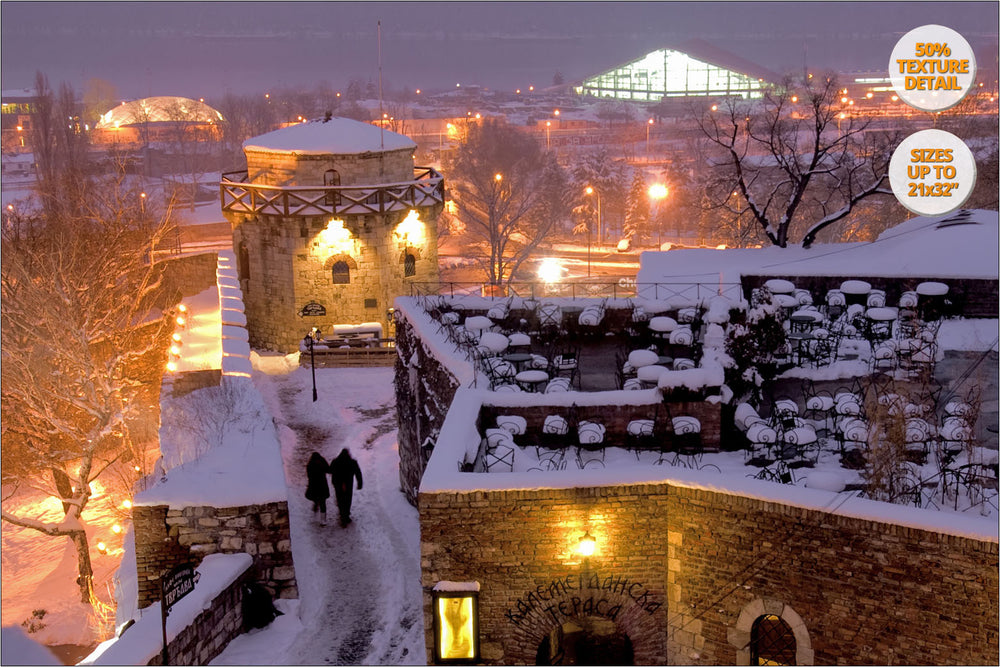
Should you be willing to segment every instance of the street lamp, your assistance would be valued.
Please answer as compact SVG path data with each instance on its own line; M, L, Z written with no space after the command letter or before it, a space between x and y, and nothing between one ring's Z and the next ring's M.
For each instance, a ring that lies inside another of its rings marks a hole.
M666 198L668 195L668 189L664 184L656 183L649 187L648 192L649 196L656 206L655 210L658 215L659 212L659 202ZM658 243L658 249L662 244L662 225L657 223Z
M310 361L312 380L312 399L315 403L318 399L315 375L314 342L314 338L322 335L320 330L314 326L311 331L307 333L304 339L310 353Z
M598 240L599 244L603 242L602 211L600 192L591 186L587 186L585 192L587 195L596 194L597 206Z
M550 135L551 121L546 121L546 151L550 150Z
M650 149L650 128L654 123L654 119L650 118L647 123L646 130L646 150L647 162L649 161Z

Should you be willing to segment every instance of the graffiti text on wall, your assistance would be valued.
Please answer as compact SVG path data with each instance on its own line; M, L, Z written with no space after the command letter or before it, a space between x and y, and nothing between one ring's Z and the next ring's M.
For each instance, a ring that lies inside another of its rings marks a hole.
M582 615L600 616L614 621L622 607L621 597L629 599L649 614L653 614L662 606L662 602L656 601L643 584L618 575L602 576L596 573L570 574L554 579L546 585L539 585L525 596L517 600L516 604L504 613L510 622L518 625L534 612L558 621ZM609 595L618 596L610 600Z

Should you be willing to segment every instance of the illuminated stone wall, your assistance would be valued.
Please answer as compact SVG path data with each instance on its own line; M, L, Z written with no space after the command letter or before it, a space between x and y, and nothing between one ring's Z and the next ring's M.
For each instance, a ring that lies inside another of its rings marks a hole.
M566 489L420 493L422 587L428 592L438 581L478 581L481 653L486 664L534 664L539 646L553 628L586 614L610 619L631 639L636 664L748 664L751 622L765 613L780 616L794 631L797 664L993 664L998 651L998 544L725 494L662 483ZM433 660L431 596L425 592L424 604L427 660ZM596 538L597 551L585 562L574 550L585 530Z
M164 505L133 507L132 514L135 535L139 609L147 606L160 598L159 578L161 574L182 563L191 563L196 567L205 556L214 553L246 553L253 557L253 578L267 587L275 597L298 598L298 593L292 556L287 502L282 501L253 506L220 508L200 506L171 509Z
M285 219L273 216L233 215L234 249L239 256L240 245L245 243L249 277L242 282L249 341L252 347L290 352L298 350L299 341L314 325L329 333L333 324L359 324L365 322L379 322L388 336L388 311L395 297L410 294L410 282L433 282L438 280L437 226L435 217L421 218L423 229L404 238L399 230L408 213L400 212L381 215L344 216L343 231L328 241L330 219L317 216ZM332 272L333 263L344 261L350 269L350 283L334 284ZM299 312L309 302L321 303L327 313L323 316L300 317ZM405 276L405 254L414 255L414 276Z
M419 221L412 220L410 211L375 214L342 215L340 221L331 221L330 216L226 214L233 228L233 247L240 272L250 346L286 352L298 351L301 338L314 326L330 334L333 324L360 324L373 321L382 325L384 336L389 336L389 310L395 297L410 294L412 282L437 282L438 276L437 221L443 205L416 209ZM322 185L327 169L337 169L341 185L375 186L409 182L414 180L413 149L343 155L318 155L247 148L246 155L250 182L288 187ZM332 268L341 261L349 268L349 283L334 283ZM315 303L321 305L325 315L300 317L303 306ZM413 256L413 275L406 275L406 255Z

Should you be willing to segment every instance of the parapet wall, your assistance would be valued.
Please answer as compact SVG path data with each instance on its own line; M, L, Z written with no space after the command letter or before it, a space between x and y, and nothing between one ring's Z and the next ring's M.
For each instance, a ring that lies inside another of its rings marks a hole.
M817 502L815 509L666 482L574 488L420 493L422 585L427 592L439 581L478 581L482 656L485 664L533 664L541 642L557 627L579 616L596 616L611 620L631 639L636 664L748 664L752 622L766 613L782 617L795 634L796 664L993 664L998 652L998 550L995 538L966 537L826 511L821 499L829 496L828 509L843 497L805 489L799 491ZM597 550L587 561L575 554L575 545L586 530L596 539ZM424 598L427 659L432 660L431 595ZM876 517L883 504L854 499L851 513L870 508ZM893 507L908 517L922 517L922 510Z
M214 553L247 553L253 558L252 579L266 586L274 597L297 598L298 593L292 556L287 502L281 501L258 505L221 508L201 506L172 509L165 505L133 506L138 580L138 607L143 608L160 599L159 576L180 563L199 564L206 555Z

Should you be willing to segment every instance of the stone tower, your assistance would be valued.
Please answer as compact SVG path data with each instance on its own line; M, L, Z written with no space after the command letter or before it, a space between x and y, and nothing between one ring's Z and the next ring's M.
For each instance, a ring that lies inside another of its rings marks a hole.
M415 143L405 136L365 123L339 117L293 125L245 141L246 171L223 174L220 186L223 212L231 224L238 271L244 299L251 346L292 353L312 326L329 333L335 325L380 324L386 331L394 297L410 293L410 282L437 282L437 221L444 204L444 180L434 169L414 166Z

